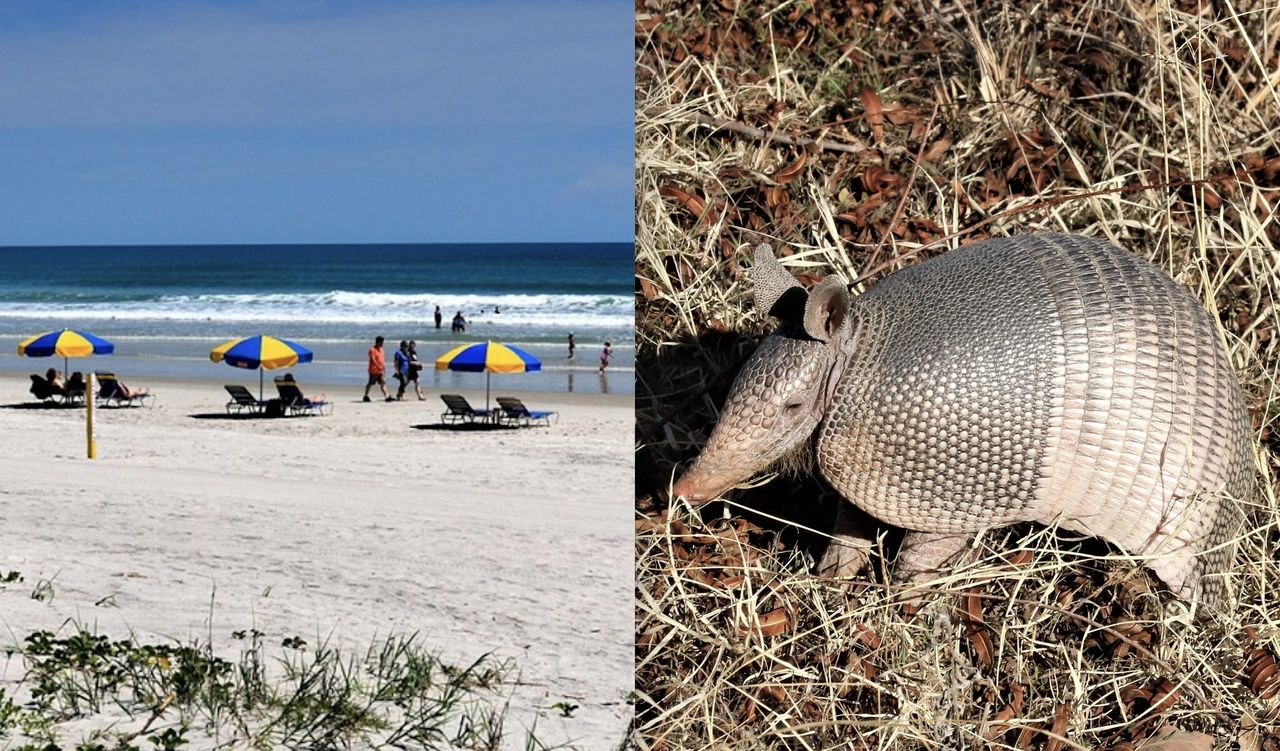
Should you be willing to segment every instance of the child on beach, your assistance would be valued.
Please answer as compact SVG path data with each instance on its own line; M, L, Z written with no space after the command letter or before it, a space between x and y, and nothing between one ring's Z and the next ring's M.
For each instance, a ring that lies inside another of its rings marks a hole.
M435 308L434 314L435 328L440 330L442 323L442 313L441 309L438 304Z
M371 401L369 395L370 388L376 383L379 387L383 396L389 402L393 398L388 394L385 383L385 361L382 349L385 339L381 336L377 336L373 345L368 351L368 381L366 385L363 401L367 402Z
M606 341L600 356L600 362L599 371L604 372L612 355L611 342Z

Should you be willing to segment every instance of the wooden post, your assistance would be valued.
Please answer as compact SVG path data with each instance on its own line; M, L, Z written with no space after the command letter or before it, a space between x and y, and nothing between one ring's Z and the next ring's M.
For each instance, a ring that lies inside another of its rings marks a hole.
M85 396L86 418L87 457L90 459L96 459L96 443L94 437L94 411L95 375L91 372L87 375Z

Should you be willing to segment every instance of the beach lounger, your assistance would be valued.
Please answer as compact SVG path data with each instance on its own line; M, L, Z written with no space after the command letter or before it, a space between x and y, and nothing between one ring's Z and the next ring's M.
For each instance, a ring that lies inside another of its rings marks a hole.
M146 406L148 398L153 400L154 396L147 388L135 389L130 389L118 380L114 373L102 371L96 371L95 375L99 381L100 387L96 397L96 403L102 406L132 406L136 404Z
M29 391L38 399L42 401L51 401L60 400L64 394L63 390L55 389L43 376L36 374L31 374L30 376L32 383Z
M281 407L285 414L293 415L304 414L326 414L325 409L331 414L333 409L332 403L322 399L313 399L305 396L296 381L277 376L275 383L280 399Z
M62 396L62 402L68 405L83 404L86 396L86 384L82 373L78 371L71 374L64 386L64 393Z
M260 414L266 409L266 402L258 400L247 388L241 385L225 385L224 387L233 399L226 404L227 414L239 414L247 410L250 414Z
M53 386L42 376L35 374L30 375L32 383L29 390L36 398L46 402L55 402L65 405L83 404L85 396L86 386L81 372L75 372L63 385Z
M498 416L499 421L508 424L515 424L521 426L528 426L538 423L548 426L551 424L551 417L559 415L554 411L531 411L516 397L501 397L496 398L501 410Z
M448 424L465 422L472 423L479 419L486 422L491 416L491 411L487 409L474 409L462 395L441 394L441 398L447 404L447 409L441 416L441 421Z

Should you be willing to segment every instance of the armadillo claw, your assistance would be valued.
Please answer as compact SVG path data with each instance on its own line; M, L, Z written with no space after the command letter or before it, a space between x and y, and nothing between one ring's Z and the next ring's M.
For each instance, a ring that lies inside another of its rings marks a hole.
M815 572L820 577L834 579L849 580L861 573L869 564L871 551L868 542L864 540L850 542L834 536L818 563ZM845 581L846 591L850 582Z

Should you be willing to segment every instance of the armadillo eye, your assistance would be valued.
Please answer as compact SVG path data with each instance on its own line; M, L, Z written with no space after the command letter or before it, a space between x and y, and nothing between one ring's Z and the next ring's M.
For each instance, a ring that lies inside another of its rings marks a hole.
M790 402L784 405L784 411L787 413L793 413L801 409L802 403L798 401Z

